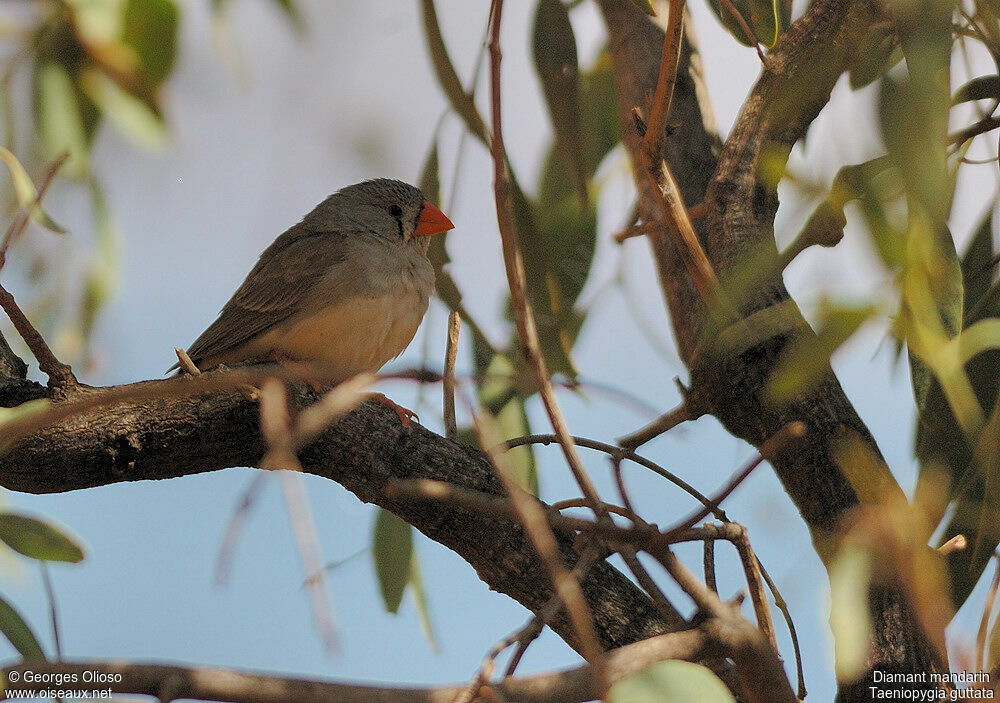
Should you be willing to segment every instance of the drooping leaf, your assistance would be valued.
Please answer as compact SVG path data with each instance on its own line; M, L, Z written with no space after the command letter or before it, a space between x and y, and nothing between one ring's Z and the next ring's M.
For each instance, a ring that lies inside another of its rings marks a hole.
M31 207L30 214L32 220L51 231L58 233L65 233L65 229L56 224L36 201L37 191L33 182L20 162L13 153L4 147L0 147L0 157L10 174L11 180L17 201L21 208Z
M572 340L568 331L573 313L571 300L567 300L558 283L557 272L558 261L553 261L536 219L537 215L535 207L515 182L512 188L512 203L514 214L514 225L517 231L522 251L526 277L528 301L533 309L541 352L545 359L550 373L561 373L572 379L577 375L571 358Z
M14 607L0 596L0 630L17 652L25 659L45 659L45 654L31 629Z
M405 588L409 582L413 555L413 544L412 527L407 523L393 514L383 509L379 509L376 518L373 537L373 554L375 570L384 604L388 612L397 613Z
M444 232L430 238L428 256L435 270L435 293L449 309L460 314L464 324L482 349L489 350L490 355L495 352L476 321L464 306L461 293L453 278L445 268L450 261L446 248L447 238L450 232ZM425 197L437 205L441 205L440 171L437 140L435 139L422 168L418 183Z
M440 649L439 643L434 630L433 622L431 618L416 551L414 551L411 563L409 582L420 622L421 629L431 648L436 652Z
M153 105L127 92L105 73L94 69L85 69L81 75L80 83L85 93L100 109L103 115L123 133L141 147L155 149L164 147L168 139L167 129Z
M560 0L538 0L534 20L532 45L535 68L541 83L544 97L556 138L556 142L568 167L568 172L582 203L587 201L587 179L583 163L583 140L581 128L579 70L575 37L566 7Z
M469 132L487 146L489 142L486 127L475 105L472 96L466 93L459 79L444 42L437 16L434 0L421 0L421 4L424 33L438 81L452 108L464 121Z
M84 551L78 542L63 531L50 524L34 518L3 510L0 514L0 540L13 550L27 557L40 560L78 563L84 559Z
M768 48L773 47L782 31L790 25L790 5L780 0L732 0L725 2L718 0L709 0L709 6L732 36L745 46L754 46L754 41L747 34L740 21L734 14L734 10L749 27L758 41Z
M945 145L947 125L948 95L938 86L910 79L898 80L886 77L882 82L879 106L879 113L882 135L890 157L896 166L909 196L923 207L933 222L942 223L946 221L951 202L953 183L947 164Z
M117 233L112 215L100 187L95 182L92 186L92 201L94 205L94 228L97 247L96 251L87 267L81 300L81 330L84 338L88 338L93 329L97 316L113 295L117 285L118 261Z
M124 10L121 37L122 42L134 51L138 59L137 73L140 79L151 86L157 86L166 79L174 65L179 17L179 9L173 0L127 0Z
M902 60L903 56L894 32L887 23L875 23L869 28L859 44L849 71L849 81L852 89L857 90L865 87L881 77Z
M80 178L88 171L90 140L85 127L78 92L66 68L56 62L47 61L36 63L34 83L38 133L48 157L55 158L66 151L70 156L64 167L67 173Z
M961 258L964 294L964 316L968 327L972 314L991 286L996 274L998 263L998 253L993 234L993 222L996 212L996 204L994 203L974 234Z
M821 305L819 325L815 335L805 335L789 343L778 362L767 386L768 396L779 403L788 401L815 385L829 369L830 359L834 352L856 332L862 324L871 318L879 309L874 305L843 305L824 300Z
M701 665L675 660L656 663L618 681L608 692L607 699L608 703L689 703L694 700L703 703L736 703L727 687L707 668Z
M829 568L831 595L830 623L834 641L835 663L838 680L845 681L855 680L865 668L872 626L868 606L868 592L872 571L872 554L856 544L848 544L837 553Z
M582 73L580 79L580 99L583 140L583 163L587 180L592 179L602 161L620 142L621 137L616 106L613 68L609 50L605 47L598 55L593 65Z
M965 102L990 99L1000 101L1000 75L988 75L986 76L980 76L971 80L956 90L952 98L952 104L959 104Z

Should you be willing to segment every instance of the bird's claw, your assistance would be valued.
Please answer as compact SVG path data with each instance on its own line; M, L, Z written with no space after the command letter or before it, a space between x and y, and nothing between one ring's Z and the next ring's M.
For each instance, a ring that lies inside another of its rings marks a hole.
M397 415L403 427L406 432L411 432L414 420L419 421L419 417L417 413L407 408L396 403L381 393L372 393L370 399L394 411Z

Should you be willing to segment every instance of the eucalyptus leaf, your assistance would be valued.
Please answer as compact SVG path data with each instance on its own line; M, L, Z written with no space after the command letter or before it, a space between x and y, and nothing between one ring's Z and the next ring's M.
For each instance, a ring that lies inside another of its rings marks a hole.
M581 204L587 201L587 176L583 165L579 73L576 43L568 11L560 0L539 0L535 12L532 40L533 58L558 145L567 166L570 177L579 195Z
M13 647L25 659L46 659L44 652L30 627L14 607L0 596L0 630Z
M100 109L103 115L123 133L141 147L153 149L163 148L168 140L168 133L165 125L153 105L125 91L112 79L104 73L95 69L86 69L81 76L81 85L85 93Z
M17 201L21 208L30 207L30 216L32 220L49 230L58 233L65 233L66 230L54 222L51 218L36 201L37 197L37 191L33 182L20 162L13 153L4 147L0 147L0 158L8 169Z
M990 99L1000 101L1000 75L988 75L986 76L980 76L971 80L956 90L952 98L952 104L958 104L965 102Z
M454 111L463 119L469 132L485 145L489 147L489 139L485 125L474 103L472 96L465 92L459 79L444 42L437 16L434 0L421 0L422 17L425 36L438 82Z
M867 30L858 47L849 71L849 82L852 89L857 90L865 87L881 77L902 60L903 56L894 32L888 23L875 23Z
M61 64L50 61L39 61L35 67L34 84L37 126L40 139L48 156L53 159L66 151L70 155L64 167L67 173L80 178L88 171L90 148L90 141L81 110L80 95L67 69Z
M752 31L757 41L769 48L773 47L782 31L790 25L790 6L780 0L731 0L728 4L715 0L709 0L709 5L717 17L733 37L746 46L754 46L753 38L747 36L742 24L733 14L733 9L739 14Z
M420 622L421 629L431 648L436 652L441 649L435 632L426 597L426 593L423 582L416 551L412 555L409 577L409 583Z
M689 703L694 700L703 703L735 703L735 699L723 683L708 669L702 665L676 660L670 660L656 663L624 678L614 684L608 692L606 700L610 703Z
M84 551L77 541L60 529L44 521L9 511L1 511L0 516L0 540L13 550L27 557L39 560L78 563L84 559Z
M996 274L1000 252L997 247L993 233L993 223L996 216L996 203L993 203L974 234L962 256L960 262L963 280L964 298L964 315L967 325L971 322L970 317L991 286Z
M375 570L384 604L388 612L397 613L404 591L410 579L413 544L412 526L390 512L380 508L376 517L373 538L373 554Z
M138 59L137 72L140 78L151 86L157 86L165 80L172 70L176 56L177 34L180 12L174 0L127 0L123 13L122 41L134 51Z

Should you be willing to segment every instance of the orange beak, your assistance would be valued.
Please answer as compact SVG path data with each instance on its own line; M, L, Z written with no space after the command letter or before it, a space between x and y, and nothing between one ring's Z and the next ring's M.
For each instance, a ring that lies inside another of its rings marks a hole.
M414 234L420 236L429 236L450 230L454 228L453 224L438 208L425 199L422 205L416 229L414 230Z

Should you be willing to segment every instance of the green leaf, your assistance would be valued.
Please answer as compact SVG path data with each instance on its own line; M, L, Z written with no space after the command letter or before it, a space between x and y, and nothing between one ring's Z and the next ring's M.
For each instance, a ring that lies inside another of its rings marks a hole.
M18 204L23 208L31 206L30 216L32 220L51 231L64 234L66 230L55 223L42 208L39 204L34 204L37 197L37 191L34 184L24 168L14 154L4 147L0 147L0 158L6 166L10 174L13 187Z
M689 703L694 700L703 703L735 703L735 699L723 683L708 669L701 665L675 660L656 663L620 680L608 691L607 698L608 703Z
M849 81L852 89L857 90L870 84L881 77L902 60L903 56L894 32L887 23L876 23L870 27L859 44L852 64L849 71Z
M837 553L829 567L829 573L831 594L830 623L834 641L835 664L838 681L854 681L863 671L867 657L872 627L868 607L868 589L872 573L872 556L870 552L854 544L847 544Z
M462 303L462 295L450 273L444 269L450 261L446 248L447 238L450 232L444 232L430 238L428 256L435 270L435 293L449 309L460 314L464 324L472 334L474 339L482 349L488 349L490 354L495 353L492 346L485 336L480 327ZM437 205L441 205L440 176L438 146L435 138L422 169L418 181L420 189L426 198Z
M741 43L747 46L754 46L754 40L748 36L741 23L733 14L734 9L751 29L759 42L769 48L773 47L782 31L790 25L790 4L779 0L732 0L729 4L732 10L721 3L717 0L709 0L710 7L730 34Z
M782 354L767 385L768 396L777 402L786 402L813 387L825 374L830 372L830 359L834 352L856 332L862 324L874 316L878 309L876 305L842 305L823 300L820 306L819 323L816 335L804 335L790 342Z
M583 166L579 73L576 43L568 11L560 0L538 0L534 21L532 45L535 68L541 82L543 93L559 148L568 167L569 174L577 190L581 204L587 201L587 176Z
M84 337L88 339L100 312L113 295L117 287L118 251L118 238L112 215L100 187L94 182L91 189L94 213L94 227L97 249L86 270L81 301L81 330Z
M40 560L78 563L84 559L84 551L76 540L54 526L40 520L3 510L0 514L0 540L15 551L30 558Z
M173 0L128 0L124 10L121 40L134 51L138 58L138 76L151 86L156 86L163 82L172 70L176 55L177 32L179 19L179 9Z
M25 659L45 659L45 655L37 639L28 625L14 607L0 596L0 630L13 647Z
M376 517L373 538L373 554L375 570L386 610L391 613L397 613L404 592L410 578L413 549L412 527L407 523L393 514L380 508Z
M965 102L988 99L1000 101L1000 75L989 75L987 76L981 76L973 79L956 90L952 98L952 104L959 104Z
M412 554L409 582L421 625L421 629L431 648L436 652L441 649L435 633L426 598L426 594L421 574L416 551Z
M469 132L488 147L489 139L485 125L474 104L473 97L464 90L446 48L440 28L435 7L434 0L421 0L422 15L424 31L436 76L439 84L448 99L453 110L463 119Z
M882 135L889 155L896 167L909 196L920 204L934 222L942 223L947 220L954 184L948 168L945 150L947 123L948 95L935 84L907 79L899 81L886 77L882 82L879 106L879 115Z
M621 141L616 104L613 68L609 50L605 47L598 55L593 65L582 73L580 80L580 98L583 139L583 163L587 180L592 179L602 161ZM546 182L542 181L543 189Z
M125 91L107 75L95 69L85 69L81 75L80 83L86 95L96 104L107 119L111 122L126 136L141 147L153 149L164 148L168 139L168 133L165 125L153 106L147 102Z
M550 373L561 373L572 379L576 377L576 370L571 358L573 339L570 333L573 323L572 299L568 299L559 281L560 261L551 257L552 252L559 258L561 252L554 252L545 238L546 231L538 227L535 207L516 184L512 184L512 200L515 226L521 246L526 276L527 296L534 313L540 347ZM569 269L570 274L578 273Z
M64 167L67 173L81 178L89 169L90 140L81 110L80 95L65 67L55 62L45 61L36 63L34 83L37 119L37 127L41 141L49 158L55 158L66 151L70 156Z
M996 211L996 203L993 203L968 245L961 258L961 265L964 293L964 315L967 325L973 321L970 317L990 288L996 272L998 251L995 245L992 229Z

